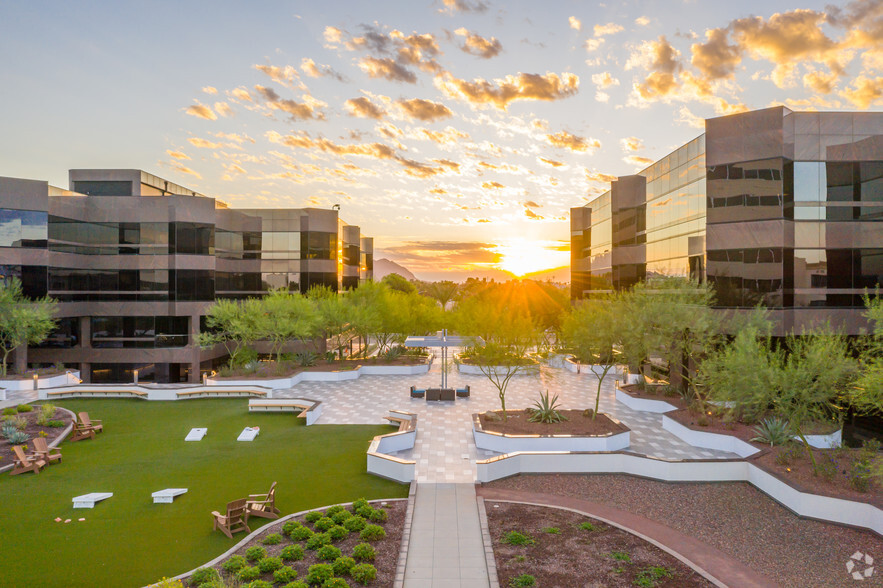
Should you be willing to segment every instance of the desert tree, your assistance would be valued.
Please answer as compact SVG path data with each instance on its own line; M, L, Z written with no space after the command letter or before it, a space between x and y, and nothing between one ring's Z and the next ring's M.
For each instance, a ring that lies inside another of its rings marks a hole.
M3 357L0 367L0 377L7 376L7 362L9 354L16 348L41 343L54 329L56 322L53 318L57 305L54 299L47 297L29 299L23 293L21 283L16 277L0 281L0 347Z

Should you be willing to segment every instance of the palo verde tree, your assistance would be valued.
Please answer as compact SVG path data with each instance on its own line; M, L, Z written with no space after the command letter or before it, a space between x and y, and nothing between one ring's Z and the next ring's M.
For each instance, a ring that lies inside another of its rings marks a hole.
M0 350L3 356L0 366L0 377L7 376L7 359L12 350L19 347L42 342L55 327L56 322L52 317L56 309L56 301L48 297L44 297L32 300L24 296L20 282L16 277L0 281Z
M577 304L563 320L561 331L563 342L577 357L582 362L589 364L588 367L598 380L593 416L593 420L598 413L603 380L614 366L613 344L616 339L616 295L609 295L586 299Z
M307 297L315 302L318 318L318 324L332 348L338 355L341 362L343 358L343 348L355 332L353 324L354 314L354 306L349 303L347 297L339 295L328 287L313 287L307 292Z
M279 288L271 291L267 296L261 299L259 305L260 315L257 319L257 338L269 341L271 345L271 353L276 356L277 369L281 369L281 356L283 347L289 342L297 339L302 341L313 337L318 331L318 314L313 302L303 296L298 292L291 292L283 288Z
M867 344L862 350L860 359L861 373L849 393L849 402L858 414L869 414L883 416L883 300L877 290L874 297L866 295L864 301L867 309L865 315L874 328Z
M219 299L207 310L206 317L207 330L200 333L198 340L198 345L203 348L210 348L220 343L224 346L230 358L228 364L231 368L235 366L240 352L252 342L265 337L267 333L266 321L261 299L250 298L243 301Z

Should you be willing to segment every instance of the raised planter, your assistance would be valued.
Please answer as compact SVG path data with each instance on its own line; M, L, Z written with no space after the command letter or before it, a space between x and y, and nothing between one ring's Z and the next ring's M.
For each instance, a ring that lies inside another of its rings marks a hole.
M38 376L37 380L38 389L50 388L67 385L76 384L80 383L80 371L70 370L64 373L52 376ZM24 377L22 378L0 380L0 388L10 391L34 390L34 381L32 377ZM3 392L3 400L5 400L5 392Z
M485 375L478 366L465 363L459 359L459 355L455 355L455 360L460 374L471 375ZM540 363L534 360L533 363L521 366L520 365L516 375L538 375ZM489 369L504 376L511 368L506 366L490 366Z
M629 408L633 410L654 413L665 413L673 410L677 410L677 407L663 400L657 400L635 397L622 390L618 382L616 383L615 396L616 400Z
M562 367L567 370L573 373L584 374L589 374L594 373L596 376L600 376L603 372L605 366L596 364L586 364L575 361L571 355L570 357L564 358ZM621 376L623 372L623 366L615 365L608 371L607 376Z
M748 457L761 451L754 446L734 436L694 430L663 414L662 419L663 429L670 432L683 441L695 447L724 451L737 454L741 457Z
M367 471L371 474L402 483L410 483L415 479L416 465L415 460L407 460L388 454L396 452L413 449L416 439L417 425L417 414L394 410L389 410L388 420L399 423L399 431L374 437L367 451Z
M205 386L201 384L172 387L131 384L81 384L70 386L62 386L50 389L42 389L38 391L38 399L43 400L83 397L111 397L134 398L153 401L183 400L193 398L218 397L253 397L272 398L272 388L250 384Z
M223 386L254 385L270 388L289 388L303 381L334 382L348 381L357 379L362 375L420 375L428 372L431 366L432 356L430 356L425 363L406 366L387 366L379 365L359 366L351 370L325 371L303 371L289 377L268 379L251 379L243 378L235 380L231 379L207 378L206 385L213 386L219 385Z
M618 421L608 416L613 421L621 426L625 431L594 436L558 435L514 435L485 430L482 425L478 414L473 414L473 436L477 448L502 453L525 451L617 451L627 448L630 444L630 431Z

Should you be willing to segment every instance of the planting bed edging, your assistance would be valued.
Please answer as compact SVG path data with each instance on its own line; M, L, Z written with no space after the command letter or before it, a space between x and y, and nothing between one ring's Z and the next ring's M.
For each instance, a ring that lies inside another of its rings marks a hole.
M417 426L417 414L395 410L389 410L390 417L402 421L398 431L374 437L366 453L368 473L402 483L410 483L415 479L416 461L402 459L388 454L413 448L416 440Z
M322 507L306 510L283 516L264 526L253 531L225 552L212 560L201 565L189 571L168 579L169 580L183 580L189 577L199 569L216 565L225 559L231 556L244 545L262 532L266 530L266 526L283 523L293 518L315 511L323 511L335 505L327 505ZM388 499L382 499L370 500L369 503L392 502L407 500L407 498L390 498ZM351 506L352 502L348 503L340 503L343 507ZM143 588L152 588L153 584L142 587Z
M62 407L56 407L59 409L67 413L71 416L72 420L70 424L68 424L58 437L48 444L49 449L55 448L69 435L73 428L74 424L77 420L77 416L71 411ZM9 464L4 466L0 467L0 473L13 469L14 464Z
M744 458L759 453L759 449L746 442L731 435L696 431L687 427L664 414L662 420L663 429L670 432L678 438L692 446L729 452L734 453Z
M460 359L460 355L455 355L455 361L459 373L467 375L485 375L478 366L464 363ZM538 375L540 364L536 361L533 363L521 366L515 375ZM506 366L489 366L489 369L504 375L510 368Z
M611 453L545 452L517 452L477 461L477 480L483 483L523 473L584 473L625 474L671 482L722 482L743 481L748 482L799 516L867 529L883 536L883 510L869 504L801 492L755 465L741 460L672 462L624 452Z
M38 377L37 380L38 389L48 388L67 385L80 384L80 371L68 370L66 373L48 377ZM6 400L6 390L12 391L34 390L34 380L31 378L0 380L0 400Z
M618 381L615 392L616 400L631 409L637 411L656 413L663 413L672 411L678 408L664 401L633 397L619 388Z
M478 413L473 415L473 436L477 448L502 453L509 453L521 451L617 451L627 448L630 444L630 431L609 434L602 436L548 435L511 435L483 430ZM620 422L607 415L614 422Z
M605 366L593 364L584 364L574 361L572 357L568 357L563 360L563 368L574 373L586 373L593 372L596 376L602 373ZM608 376L621 376L623 372L623 366L615 365L608 371Z

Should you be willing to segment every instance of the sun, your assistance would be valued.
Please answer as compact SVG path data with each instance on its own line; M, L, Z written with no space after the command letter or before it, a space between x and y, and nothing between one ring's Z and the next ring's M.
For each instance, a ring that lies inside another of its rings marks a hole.
M495 251L501 255L501 260L496 266L519 277L533 272L565 266L569 264L569 251L562 251L556 248L560 244L556 242L536 241L531 241L524 239L517 239L498 245Z

